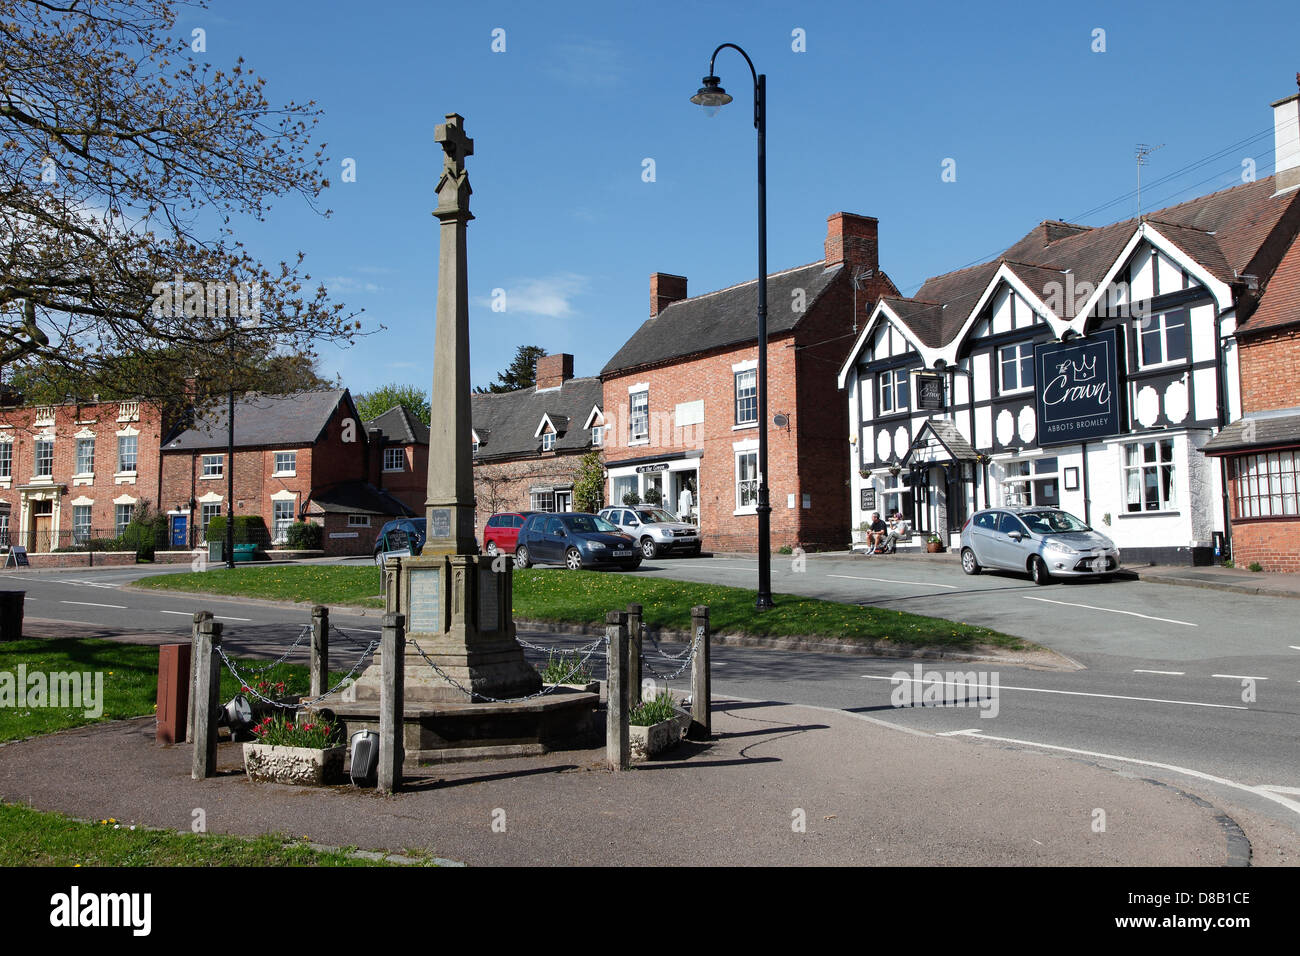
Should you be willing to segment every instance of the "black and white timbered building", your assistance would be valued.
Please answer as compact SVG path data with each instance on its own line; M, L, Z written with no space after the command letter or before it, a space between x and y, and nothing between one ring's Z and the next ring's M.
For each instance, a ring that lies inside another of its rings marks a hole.
M979 508L1016 504L1061 506L1113 537L1128 562L1208 563L1227 524L1225 482L1220 462L1200 450L1217 431L1240 416L1238 362L1232 339L1241 310L1251 308L1300 228L1300 193L1279 188L1271 176L1125 221L1095 228L1055 221L1043 221L996 260L927 280L912 298L880 298L838 375L849 404L854 526L876 512L902 511L918 531L938 534L945 545L955 546L965 518Z

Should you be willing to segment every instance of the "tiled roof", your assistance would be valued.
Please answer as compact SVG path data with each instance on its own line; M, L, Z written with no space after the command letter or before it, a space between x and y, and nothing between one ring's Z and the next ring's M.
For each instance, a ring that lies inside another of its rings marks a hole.
M1250 335L1258 332L1269 331L1300 322L1300 238L1293 242L1272 276L1268 281L1265 292L1260 301L1256 310L1238 330L1238 334Z
M388 444L429 444L429 427L417 418L413 412L404 405L397 405L366 423L367 431L371 428L380 428Z
M364 514L390 516L409 516L415 514L412 510L390 494L365 481L347 481L313 493L310 500L322 511L328 513Z
M602 369L602 375L655 364L679 357L720 347L756 341L757 280L752 280L728 288L672 303L644 322ZM843 269L839 264L827 269L821 261L768 276L768 335L774 336L794 329L802 317L812 310L816 301ZM803 289L804 312L796 312L793 307L797 289Z
M602 385L599 377L570 378L558 388L538 390L534 387L501 393L474 394L471 398L472 426L482 440L476 460L533 456L540 452L541 440L534 436L543 416L549 414L552 422L565 430L556 437L556 451L582 450L590 445L590 431L581 427L593 406L602 404Z
M250 392L236 399L234 422L234 444L238 447L277 446L302 446L315 444L340 403L345 401L355 416L350 395L346 389L333 389L278 395ZM227 443L227 403L223 401L203 414L201 419L165 445L164 451L224 448Z
M1248 414L1225 427L1201 448L1206 455L1219 455L1259 448L1300 445L1300 410L1285 410L1283 414L1274 413Z

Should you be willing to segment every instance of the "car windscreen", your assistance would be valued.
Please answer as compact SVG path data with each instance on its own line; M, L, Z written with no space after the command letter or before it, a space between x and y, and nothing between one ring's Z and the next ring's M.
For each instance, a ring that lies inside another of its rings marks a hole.
M608 521L596 515L580 514L570 514L561 519L570 531L581 533L613 533L619 530Z
M638 519L644 523L675 523L678 519L661 509L645 509L636 511Z
M1037 512L1021 513L1019 516L1033 533L1042 535L1090 531L1090 527L1069 513L1060 511Z

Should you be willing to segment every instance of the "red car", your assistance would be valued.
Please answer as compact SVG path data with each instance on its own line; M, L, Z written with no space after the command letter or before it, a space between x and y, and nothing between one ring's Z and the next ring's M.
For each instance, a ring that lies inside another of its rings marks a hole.
M494 557L497 553L514 554L520 529L527 517L535 513L530 510L520 512L504 512L495 514L489 518L485 526L483 541L483 553Z

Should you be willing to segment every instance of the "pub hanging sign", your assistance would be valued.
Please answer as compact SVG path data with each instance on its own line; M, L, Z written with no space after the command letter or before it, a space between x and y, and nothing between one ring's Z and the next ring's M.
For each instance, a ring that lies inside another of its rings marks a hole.
M921 410L943 410L945 406L945 387L944 376L937 372L917 372L916 378L917 408Z
M1038 446L1067 444L1114 436L1121 432L1121 391L1119 385L1118 331L1109 329L1081 338L1035 346L1037 437Z

